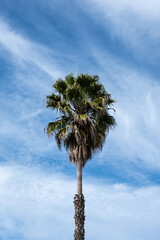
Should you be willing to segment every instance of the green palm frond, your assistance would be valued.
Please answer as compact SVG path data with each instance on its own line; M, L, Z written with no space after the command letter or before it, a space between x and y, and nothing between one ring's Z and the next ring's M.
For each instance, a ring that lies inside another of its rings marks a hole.
M68 124L73 122L73 118L65 116L61 116L59 120L52 122L48 123L47 127L45 128L45 132L46 131L48 136L53 136L53 134L58 132L59 131L63 128L67 126Z
M61 149L62 144L69 152L69 158L71 162L75 163L78 161L80 161L84 167L87 160L91 159L93 153L102 148L106 137L110 129L114 128L116 124L113 116L109 114L109 110L113 109L112 106L115 100L111 98L111 94L107 93L103 86L99 81L99 77L96 75L91 76L87 74L81 74L76 77L72 74L70 74L65 77L65 80L59 79L53 85L54 92L46 97L46 107L54 110L58 110L62 115L58 120L49 123L45 129L49 137L54 134L58 147Z
M70 74L65 77L65 81L67 82L68 86L70 86L70 87L74 85L75 79L73 74Z
M61 94L65 94L64 93L67 88L67 83L63 80L60 78L55 82L57 83L53 84L54 89L59 93Z
M53 93L50 95L46 96L46 107L48 108L52 108L53 110L57 108L58 108L59 101L60 103L61 101L61 96L59 95L57 95Z

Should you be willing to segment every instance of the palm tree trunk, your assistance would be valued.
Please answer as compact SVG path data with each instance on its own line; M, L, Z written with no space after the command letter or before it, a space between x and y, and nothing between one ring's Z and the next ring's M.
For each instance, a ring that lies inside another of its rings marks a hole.
M84 216L85 202L84 197L82 193L82 165L79 161L77 164L77 193L74 198L75 214L75 225L74 240L84 240L85 230L84 231L85 214Z
M79 161L77 164L77 193L78 195L82 195L82 165Z

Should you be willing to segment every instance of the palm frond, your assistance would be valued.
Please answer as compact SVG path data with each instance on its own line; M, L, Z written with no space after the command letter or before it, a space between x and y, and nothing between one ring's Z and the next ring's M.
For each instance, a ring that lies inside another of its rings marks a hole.
M56 121L48 123L46 130L48 136L54 135L58 146L61 149L62 144L69 152L69 160L73 163L81 162L83 167L91 157L93 153L97 151L102 149L105 140L109 130L114 128L116 124L113 116L109 114L109 110L114 110L112 106L115 101L110 94L106 92L103 85L99 81L99 77L96 75L91 76L87 74L80 74L76 77L72 74L70 74L65 77L65 80L59 79L52 85L57 94L53 93L46 97L46 107L54 110L58 110L62 115Z
M73 74L70 74L65 77L65 81L67 82L68 86L71 86L69 87L73 86L75 81L74 76Z
M61 94L65 94L64 93L67 88L67 83L63 80L60 78L55 82L57 83L53 84L54 89L59 93Z

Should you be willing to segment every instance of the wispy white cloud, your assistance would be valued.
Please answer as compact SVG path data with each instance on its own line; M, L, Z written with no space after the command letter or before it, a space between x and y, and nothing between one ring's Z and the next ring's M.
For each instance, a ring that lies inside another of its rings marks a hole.
M131 51L137 61L141 61L142 59L152 64L156 64L159 59L159 40L160 36L159 27L160 19L159 14L160 8L160 4L158 0L154 0L151 2L147 2L144 0L138 1L133 0L129 1L125 0L116 1L106 0L92 0L84 4L89 4L89 9L91 12L91 16L96 18L96 21L98 21L109 30L110 30L110 34L113 38L113 43L116 36L126 45L126 50Z
M55 78L59 77L62 72L60 72L56 63L56 62L52 56L52 58L48 55L55 54L51 51L45 47L38 44L30 40L23 36L19 33L12 27L10 26L4 21L0 19L0 44L7 50L12 54L14 63L16 64L18 63L19 65L22 64L22 67L24 63L28 64L33 65L33 64L41 70L47 73L51 76Z
M21 236L21 239L63 239L71 237L72 231L73 211L71 207L73 202L68 200L72 192L68 189L73 189L73 182L63 179L54 172L52 177L47 175L35 168L31 170L31 169L15 167L4 167L1 168L0 184L1 188L0 192L1 198L1 213L0 226L1 230L0 237L4 239L10 239L10 236L14 237L17 234ZM64 230L64 226L66 227L66 231ZM66 191L63 191L65 187Z
M30 40L23 36L15 29L0 19L0 34L1 58L7 58L8 65L14 65L14 71L8 74L9 78L2 79L5 84L8 83L9 89L3 85L3 93L1 90L0 106L1 104L1 113L0 118L1 124L0 128L1 138L1 158L10 161L20 161L25 164L29 161L36 161L36 156L40 156L40 154L48 156L48 154L53 153L56 149L54 141L46 141L46 137L43 130L48 122L55 118L55 114L51 114L48 110L47 117L44 107L43 100L50 91L54 79L63 75L56 63L56 58L53 57L53 52L46 48Z
M37 240L42 239L48 240L53 239L66 239L73 238L74 224L74 215L73 198L76 191L76 183L74 179L69 178L64 175L56 173L48 174L37 168L30 168L15 166L0 166L0 173L0 236L2 238L8 240L16 234L27 240L33 239ZM91 178L90 183L85 181L84 190L86 201L86 239L104 239L104 235L111 240L115 240L118 238L126 240L131 239L144 239L148 240L153 239L158 239L159 233L159 211L160 207L159 203L160 191L159 187L152 187L135 189L122 184L108 185L95 183Z
M112 14L112 12L118 13L125 12L134 12L141 15L141 17L148 18L156 20L157 18L159 21L160 17L159 16L160 4L158 0L154 0L151 2L147 2L144 0L130 0L132 1L123 0L115 1L115 5L111 0L101 0L99 1L95 0L91 0L94 4L98 4L101 9L103 6L103 10L106 11L107 11L107 7L109 8L108 10L108 14ZM92 5L94 9L95 6L96 5Z
M160 90L160 86L159 82L146 72L135 68L131 68L131 66L124 65L117 59L107 52L102 52L97 46L93 46L92 51L93 56L99 64L101 70L97 71L108 92L112 93L112 97L116 99L115 107L116 111L115 117L117 122L117 126L115 130L109 134L108 139L102 153L99 156L102 162L106 162L107 161L119 168L129 163L133 163L140 167L139 161L141 162L141 166L148 169L152 168L155 169L159 169L160 165L159 159L160 151L159 145L160 131L159 127L160 115L159 108L160 110L160 99L159 94ZM119 161L122 161L120 165Z
M97 61L100 68L94 68L90 67L88 70L91 74L98 73L106 88L113 96L117 101L115 107L117 111L115 116L118 125L114 132L111 132L102 153L98 157L102 160L97 163L109 161L116 167L125 166L133 162L138 167L140 162L142 167L147 168L159 169L159 157L160 153L159 149L158 140L160 136L159 125L160 114L159 113L159 93L160 87L153 77L150 76L146 73L122 64L121 62L110 54L106 50L102 53L98 46L95 45L95 42L87 41L89 45L90 56ZM42 101L44 97L50 90L52 77L48 75L52 75L51 65L57 60L55 59L48 61L50 51L25 38L19 34L4 22L1 21L3 37L0 41L3 47L9 51L15 60L20 59L15 63L14 84L16 91L9 95L10 102L6 94L2 94L1 103L3 107L1 117L1 132L2 136L1 140L4 144L1 144L1 156L6 159L15 159L15 155L11 150L8 154L8 149L4 145L13 148L16 144L10 144L14 140L21 151L18 155L22 162L31 160L35 158L36 153L38 157L56 155L58 154L55 142L47 141L43 134L43 130L47 122L51 121L56 116L44 110ZM58 69L58 74L63 78L64 72ZM83 69L80 65L77 71L82 73ZM44 69L50 69L50 74ZM41 67L44 61L45 68ZM9 47L9 39L12 42ZM5 44L5 37L8 39ZM9 144L8 139L12 139ZM62 154L60 159L63 161ZM40 61L41 65L36 63ZM75 64L77 70L77 61ZM23 156L27 156L25 160ZM135 172L133 174L138 175Z

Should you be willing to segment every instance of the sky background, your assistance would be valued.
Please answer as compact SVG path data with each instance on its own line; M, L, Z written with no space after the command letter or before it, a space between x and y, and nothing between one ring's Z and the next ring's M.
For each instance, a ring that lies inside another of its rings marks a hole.
M86 165L83 172L84 193L86 201L86 240L159 240L160 232L160 145L159 141L160 137L160 26L160 0L147 1L143 0L91 0L85 1L67 0L26 0L0 0L0 7L0 240L66 240L73 239L74 225L74 215L73 198L76 191L76 167L69 163L67 152L58 150L54 139L48 139L43 130L48 122L56 120L57 113L45 108L44 102L45 96L51 92L53 83L60 77L64 78L68 73L79 73L98 74L106 89L117 102L114 106L116 110L115 116L117 124L115 130L110 132L102 151L94 156Z

